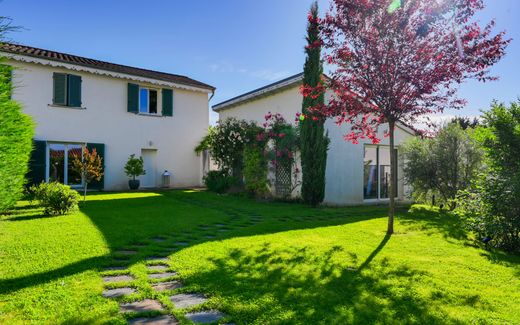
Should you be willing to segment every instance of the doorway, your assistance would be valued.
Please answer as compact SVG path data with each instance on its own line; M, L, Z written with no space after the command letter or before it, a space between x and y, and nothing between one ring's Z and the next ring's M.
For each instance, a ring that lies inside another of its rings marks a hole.
M154 188L158 185L156 183L157 175L156 158L157 154L157 150L153 149L141 149L141 155L144 161L144 168L147 174L140 176L141 183L141 187L146 188Z

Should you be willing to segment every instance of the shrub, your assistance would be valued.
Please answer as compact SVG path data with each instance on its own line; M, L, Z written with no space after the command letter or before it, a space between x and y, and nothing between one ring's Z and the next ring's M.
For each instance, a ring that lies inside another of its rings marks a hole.
M418 201L425 201L431 196L435 195L440 203L447 204L451 210L456 207L456 200L457 192L468 188L477 174L482 162L482 152L478 144L471 136L471 130L465 131L457 124L451 123L442 128L434 138L421 139L413 138L403 146L402 153L406 163L403 169L406 182L412 185L414 198Z
M25 176L28 170L28 163L32 147L32 139L34 131L34 126L30 117L22 113L22 108L18 103L10 99L12 87L10 79L11 71L11 67L0 64L0 213L10 208L22 197L26 180Z
M484 114L484 126L476 129L476 137L484 148L486 169L473 183L469 190L460 193L459 200L461 214L464 218L469 229L475 232L481 238L490 237L490 245L520 254L520 162L518 158L520 154L520 100L508 107L503 104L494 103L491 110Z
M210 171L204 178L204 182L208 189L213 192L220 193L225 193L233 186L238 184L237 178L229 175L227 171Z
M102 158L97 154L97 150L95 148L91 151L87 150L89 149L84 147L82 156L78 155L74 156L72 163L72 167L81 177L80 181L83 180L84 184L84 201L86 200L86 196L88 184L93 180L100 181L103 175L103 171Z
M256 197L264 197L269 193L268 184L268 168L263 146L257 146L249 145L244 150L244 166L243 170L245 182L245 189L251 194Z
M137 176L138 176L147 174L146 173L144 169L144 161L142 157L136 158L135 159L135 154L131 154L133 155L130 155L126 164L124 168L126 175L133 178L134 181Z
M42 183L36 186L30 187L35 199L39 201L44 208L44 213L52 215L63 215L69 213L77 208L80 197L79 193L72 189L68 186L57 182L51 183Z

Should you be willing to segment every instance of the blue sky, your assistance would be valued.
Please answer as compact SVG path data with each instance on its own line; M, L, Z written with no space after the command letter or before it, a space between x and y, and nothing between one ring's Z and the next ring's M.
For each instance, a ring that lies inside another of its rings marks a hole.
M20 43L118 63L185 75L218 87L211 105L274 81L301 72L304 60L303 49L307 12L312 0L234 0L146 1L122 0L104 1L98 0L80 1L2 0L0 4L0 15L11 17L16 25L24 26L23 30L9 35L12 40ZM483 22L496 17L498 30L506 29L509 37L514 39L507 51L507 56L493 68L493 73L501 77L500 81L486 84L471 82L461 87L460 94L469 101L468 106L460 111L449 111L444 114L477 115L480 109L488 108L492 99L508 102L517 99L520 93L520 0L486 0L487 7L479 16ZM319 0L321 12L328 8L328 0ZM217 118L212 113L212 122Z

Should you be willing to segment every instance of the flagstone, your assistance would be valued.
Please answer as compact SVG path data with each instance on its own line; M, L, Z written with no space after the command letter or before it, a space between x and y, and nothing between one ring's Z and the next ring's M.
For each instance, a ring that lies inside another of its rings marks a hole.
M185 294L180 294L174 295L170 297L171 302L175 305L175 307L180 309L183 308L189 308L194 306L199 305L207 301L207 299L204 295L196 293L189 293Z
M138 313L141 312L162 311L163 309L162 305L157 301L149 299L145 299L145 300L129 303L121 304L120 307L121 312L126 313L130 312L134 312Z
M152 285L152 288L159 292L164 291L174 290L179 288L183 287L183 284L181 282L177 281L170 281L166 282L163 282Z
M169 267L165 265L148 265L147 268L148 270L153 271L164 271L168 269L169 269Z
M129 320L128 323L131 325L175 325L180 323L172 316L170 315L162 315L164 316L160 316L151 318L137 318Z
M133 279L135 278L129 275L116 275L114 276L105 276L103 277L103 281L106 283L119 282L123 282L135 280Z
M190 313L186 314L185 317L195 323L198 324L216 323L217 322L222 318L226 316L225 314L219 311L215 310L211 310L209 311L205 311Z
M126 287L123 288L109 289L102 292L103 297L108 298L114 298L119 297L125 295L131 294L136 292L136 290L132 288Z
M157 273L149 274L148 277L150 279L164 279L175 276L178 274L175 272L167 272L165 273Z

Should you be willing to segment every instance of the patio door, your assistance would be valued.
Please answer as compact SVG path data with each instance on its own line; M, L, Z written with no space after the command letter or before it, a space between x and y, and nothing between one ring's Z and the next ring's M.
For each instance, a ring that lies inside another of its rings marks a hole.
M72 186L82 186L83 182L82 183L81 175L73 170L72 165L73 160L77 157L82 159L82 153L84 145L78 144L56 143L48 143L47 164L47 181L52 182L56 181L57 182Z
M141 187L146 188L152 188L157 187L156 181L157 177L157 171L156 162L157 150L153 149L141 149L141 155L144 161L144 167L146 174L141 176L140 175L140 179Z

